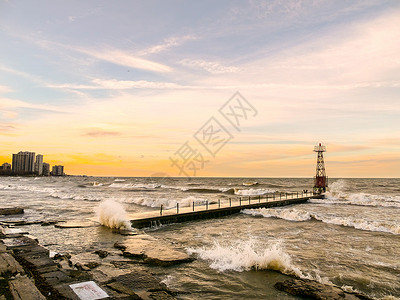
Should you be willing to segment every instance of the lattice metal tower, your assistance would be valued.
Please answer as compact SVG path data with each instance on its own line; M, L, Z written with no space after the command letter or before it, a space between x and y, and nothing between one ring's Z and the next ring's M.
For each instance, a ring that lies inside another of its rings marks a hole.
M328 186L328 179L325 172L325 167L323 155L323 152L326 152L326 147L321 145L321 142L319 145L314 147L314 152L317 152L318 154L317 160L316 175L314 179L314 187L313 189L314 193L322 193L326 191L326 187Z

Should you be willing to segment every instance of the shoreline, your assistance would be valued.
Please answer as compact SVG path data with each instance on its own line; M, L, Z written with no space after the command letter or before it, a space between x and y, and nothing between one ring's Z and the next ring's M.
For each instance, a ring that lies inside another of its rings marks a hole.
M123 231L115 233L128 237L121 243L115 242L113 251L100 249L90 252L82 253L73 257L67 253L61 254L50 251L39 244L39 239L30 236L28 232L3 225L1 229L0 240L0 268L1 272L0 287L1 294L7 299L24 299L15 295L23 294L27 289L39 299L81 299L72 288L75 284L87 285L98 293L105 292L110 299L174 299L181 294L190 294L190 291L177 291L169 289L162 281L151 275L151 266L166 267L179 264L190 263L195 259L187 254L184 250L156 239L151 236L139 231ZM345 292L340 287L322 284L314 281L288 276L293 278L274 284L276 289L297 297L308 297L312 299L357 299L370 300L373 299L363 294ZM40 224L43 226L52 224ZM21 226L28 224L17 224Z

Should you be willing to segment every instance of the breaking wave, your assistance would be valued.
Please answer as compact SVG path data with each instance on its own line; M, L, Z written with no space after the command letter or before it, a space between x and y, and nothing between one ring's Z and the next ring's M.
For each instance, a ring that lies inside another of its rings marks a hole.
M306 211L293 208L280 209L268 208L262 208L258 209L246 209L242 210L242 213L254 216L261 216L267 218L277 218L286 220L299 222L311 220L313 219L328 224L350 227L360 230L376 232L384 232L398 235L400 232L400 225L394 222L377 220L368 220L351 216L338 216L331 214L323 214L311 213Z
M185 192L198 193L203 193L207 194L214 193L224 193L233 194L233 192L234 190L230 188L187 188L182 190Z
M255 196L264 195L270 193L274 193L275 191L276 190L266 188L260 189L240 189L236 188L234 189L234 193L235 195L248 196Z
M254 240L246 241L239 240L230 244L221 244L217 241L215 241L213 246L209 247L195 248L189 248L187 251L191 254L195 254L200 258L210 262L210 267L221 272L231 270L241 272L253 269L260 270L274 270L289 275L293 275L304 278L305 277L299 268L294 265L289 254L285 252L281 244L282 243L271 243L269 247L265 248L265 246L257 246Z
M400 208L400 196L380 195L376 195L365 193L346 193L347 184L345 180L338 180L333 183L326 194L324 199L311 199L308 201L312 203L327 204L336 204L355 205L364 206L387 207L395 207Z
M146 206L155 208L159 208L162 204L164 209L169 209L176 208L178 202L180 207L188 207L192 205L195 201L195 205L199 205L204 204L208 200L201 197L190 196L182 199L163 198L165 197L159 198L139 197L135 198L127 199L123 202L130 203L134 203L138 205Z
M256 181L252 182L243 182L242 185L245 186L251 186L260 184Z
M131 226L130 222L126 215L126 212L123 206L118 202L111 200L106 200L101 202L94 212L96 212L96 216L100 224L113 229L126 229L130 230Z
M378 232L384 232L398 235L400 232L400 225L394 222L386 221L377 221L367 220L355 217L344 217L325 215L313 215L313 218L322 222L328 224L338 225L348 227L352 227L356 229L367 231Z
M112 184L108 186L112 188L129 189L155 189L161 187L161 185L154 183L145 184L143 183L132 184L130 183L127 184L123 183L112 183Z
M266 218L271 217L273 217L283 219L290 221L306 221L311 219L311 214L308 212L300 210L294 209L296 208L284 209L261 208L259 209L246 209L242 210L242 213L254 216L261 216Z
M123 179L116 178L115 180L114 178L114 182L124 182L127 180Z

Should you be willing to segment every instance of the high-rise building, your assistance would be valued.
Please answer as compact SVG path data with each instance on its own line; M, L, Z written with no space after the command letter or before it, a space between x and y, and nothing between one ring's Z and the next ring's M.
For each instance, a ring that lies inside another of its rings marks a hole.
M11 170L11 164L7 163L3 163L1 167L2 167L3 170Z
M3 163L0 167L0 175L11 175L11 164L7 163Z
M12 172L15 174L20 175L29 174L33 174L34 172L35 153L33 152L23 152L21 151L17 154L13 154L12 165Z
M39 154L36 157L35 167L34 168L35 174L40 176L43 175L43 155Z
M53 176L64 176L64 166L60 165L56 165L54 166L53 166L51 174Z
M43 176L50 176L50 164L43 162L43 166L42 173Z

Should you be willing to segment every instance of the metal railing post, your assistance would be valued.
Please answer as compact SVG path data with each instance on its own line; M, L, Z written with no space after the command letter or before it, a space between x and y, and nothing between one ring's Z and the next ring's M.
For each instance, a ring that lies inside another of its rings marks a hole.
M161 204L160 209L160 216L162 216L163 208L163 204Z
M220 208L220 198L218 201L218 208Z
M179 214L179 204L178 202L176 207L177 211L177 214Z
M208 199L206 202L206 210L208 210Z

